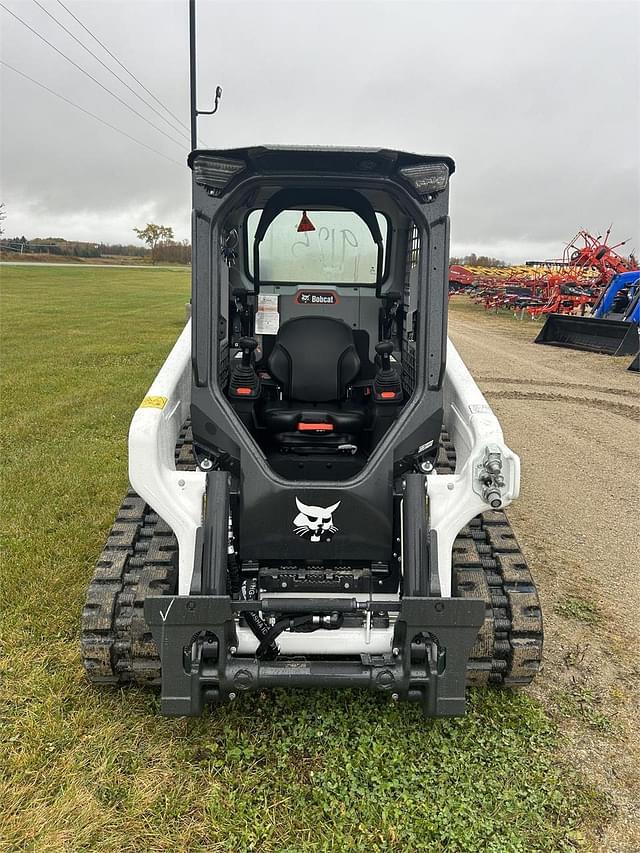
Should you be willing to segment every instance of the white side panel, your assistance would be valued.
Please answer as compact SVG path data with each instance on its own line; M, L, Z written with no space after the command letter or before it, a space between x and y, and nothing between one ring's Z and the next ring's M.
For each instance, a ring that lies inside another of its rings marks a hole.
M191 322L189 321L177 341L132 420L129 433L129 477L133 488L172 528L177 538L179 547L179 593L185 595L189 593L194 562L196 532L201 523L206 476L202 471L176 471L174 454L177 437L189 415L191 383Z
M454 346L449 339L447 354L447 363L444 381L444 425L455 447L457 460L455 474L447 475L432 474L427 477L427 492L429 499L430 525L438 534L438 569L442 595L449 597L451 593L451 568L452 546L459 531L475 516L492 508L483 495L482 468L488 447L498 450L501 457L504 485L500 490L501 508L507 505L519 495L520 458L506 446L500 424Z

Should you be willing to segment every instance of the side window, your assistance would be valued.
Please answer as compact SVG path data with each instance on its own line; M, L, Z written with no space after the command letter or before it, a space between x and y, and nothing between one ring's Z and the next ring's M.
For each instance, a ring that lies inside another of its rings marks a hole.
M287 210L280 213L270 225L260 246L260 277L262 281L301 283L354 284L376 284L377 247L367 226L357 214L351 211L306 211L315 229L299 233L297 229L302 217L301 210ZM249 274L253 277L253 242L262 210L253 210L247 218L247 253ZM381 231L385 253L387 242L387 219L378 212L376 216Z

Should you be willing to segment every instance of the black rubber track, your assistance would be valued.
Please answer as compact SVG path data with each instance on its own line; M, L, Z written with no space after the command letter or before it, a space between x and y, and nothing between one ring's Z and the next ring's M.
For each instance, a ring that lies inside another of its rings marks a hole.
M129 491L119 511L95 570L82 614L81 635L83 662L89 678L93 683L160 685L160 660L143 615L144 600L148 594L171 594L177 591L177 542L171 530L133 491ZM526 563L503 511L489 511L473 519L456 538L453 549L454 595L462 597L483 598L487 606L485 619L468 664L468 680L470 684L522 685L530 682L540 667L542 648L542 617L536 589ZM187 426L177 442L176 465L179 470L194 469L191 429ZM455 469L455 452L447 434L443 433L436 467L439 473L449 473Z
M144 620L144 599L151 594L172 594L177 591L178 547L172 529L131 489L125 497L96 566L93 578L89 586L81 620L81 647L84 666L90 680L94 683L160 685L160 661L156 645ZM194 470L191 429L187 425L178 439L175 456L177 470Z

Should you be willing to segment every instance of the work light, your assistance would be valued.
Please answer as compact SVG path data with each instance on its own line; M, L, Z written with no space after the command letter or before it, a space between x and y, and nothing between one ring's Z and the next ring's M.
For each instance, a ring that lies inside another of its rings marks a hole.
M449 171L446 163L432 163L404 167L399 170L400 175L406 179L412 186L416 193L422 196L426 196L433 195L443 190L447 187L449 175Z
M222 192L235 176L246 168L245 163L241 161L232 160L212 159L206 156L197 156L194 161L193 168L196 182L213 190L215 195L223 194Z

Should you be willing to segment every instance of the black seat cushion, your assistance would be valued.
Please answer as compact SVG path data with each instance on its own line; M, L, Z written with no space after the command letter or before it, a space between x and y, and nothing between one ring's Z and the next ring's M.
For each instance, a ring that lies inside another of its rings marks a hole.
M288 320L281 327L268 360L269 370L280 386L286 399L318 403L339 401L345 398L347 386L359 375L360 363L351 328L341 320L322 316L304 316Z
M266 428L275 433L290 432L298 430L298 423L329 423L333 425L333 431L337 433L358 433L364 428L366 419L366 409L349 403L323 403L316 407L304 402L292 400L293 401L273 401L265 403L260 414L260 419Z

